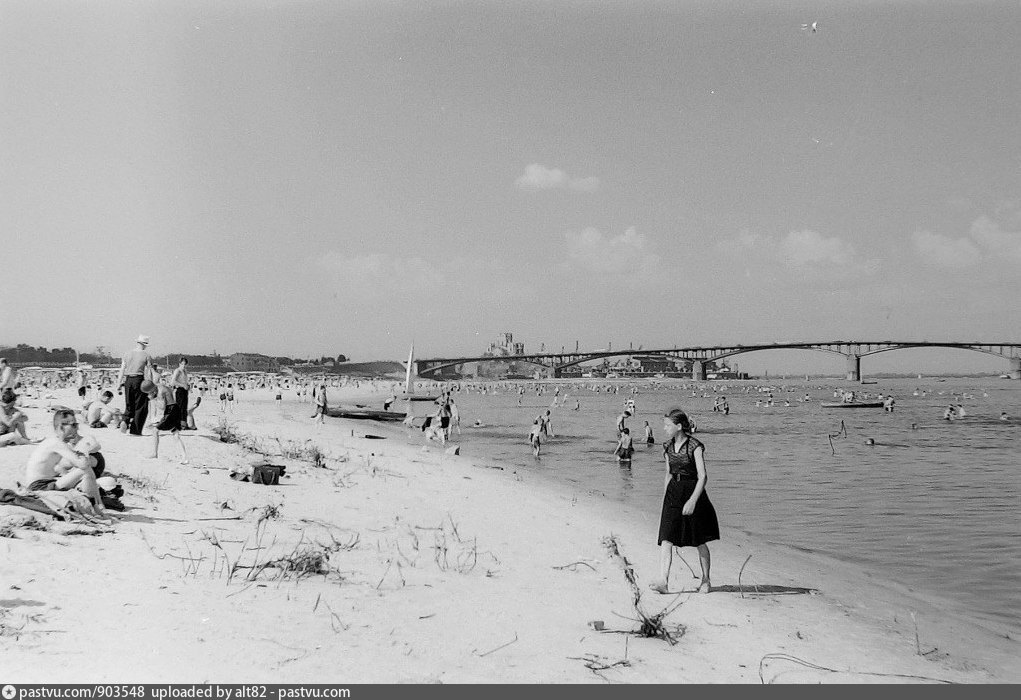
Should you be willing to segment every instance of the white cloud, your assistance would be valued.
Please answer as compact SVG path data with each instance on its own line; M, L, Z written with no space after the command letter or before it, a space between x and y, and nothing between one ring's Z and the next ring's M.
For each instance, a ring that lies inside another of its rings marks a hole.
M912 234L912 241L916 252L923 261L937 267L954 268L960 268L967 267L976 263L981 259L981 253L972 241L966 238L960 238L954 239L943 235L925 231L917 231Z
M1021 263L1021 231L1004 231L998 223L983 215L972 223L969 234L972 239L991 256L999 258L1008 258Z
M527 166L524 173L516 179L515 184L519 189L530 190L571 189L576 191L591 192L598 189L600 182L597 177L573 178L569 177L563 170L556 168L548 168L538 163L534 163Z
M830 264L843 266L854 263L855 254L851 246L836 237L828 237L820 233L809 230L791 231L779 242L779 247L782 258L789 266L797 267L814 266Z
M980 216L970 226L967 236L955 238L926 231L917 231L911 236L917 254L923 261L936 267L951 268L965 268L984 262L994 262L1021 263L1021 230L1007 230L997 221L987 216ZM1009 222L1016 220L1013 211L998 212Z
M628 228L623 234L605 239L600 231L590 227L578 232L567 232L565 236L567 252L570 267L587 271L606 273L627 273L656 264L659 258L648 251L645 236L636 232L634 227Z
M781 266L791 272L808 277L823 277L829 280L871 275L877 272L880 265L878 260L863 260L850 244L838 237L825 235L811 230L790 231L780 238L744 229L731 239L720 242L715 246L718 252L737 258L742 258L752 267L746 268L749 278L753 268L764 267L770 269Z

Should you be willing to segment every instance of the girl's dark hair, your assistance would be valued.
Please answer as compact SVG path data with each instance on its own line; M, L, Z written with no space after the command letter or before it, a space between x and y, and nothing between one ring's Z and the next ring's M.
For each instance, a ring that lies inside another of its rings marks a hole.
M682 431L685 433L691 433L691 424L690 420L684 411L679 408L671 408L665 415L665 417L675 424L680 426Z

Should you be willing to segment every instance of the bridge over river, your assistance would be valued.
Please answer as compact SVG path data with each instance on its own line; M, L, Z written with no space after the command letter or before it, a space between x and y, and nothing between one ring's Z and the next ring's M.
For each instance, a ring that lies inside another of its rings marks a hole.
M1021 343L885 341L874 342L856 341L833 341L829 342L805 342L746 345L693 346L651 350L630 349L617 351L603 350L590 352L556 353L536 353L512 355L420 359L414 361L414 371L419 376L428 377L445 368L469 363L500 362L526 362L552 369L553 377L560 377L565 368L603 358L638 355L667 357L691 363L693 380L706 381L707 363L743 354L767 350L794 349L815 350L844 356L846 365L846 380L857 381L861 380L861 358L879 353L910 348L949 348L964 349L1002 357L1008 360L1010 379L1021 380Z

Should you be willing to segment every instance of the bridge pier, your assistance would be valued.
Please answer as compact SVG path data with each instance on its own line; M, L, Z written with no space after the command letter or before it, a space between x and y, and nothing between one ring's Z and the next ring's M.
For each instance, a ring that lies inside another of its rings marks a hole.
M851 354L851 355L846 356L846 380L851 381L860 381L861 377L860 367L861 359L858 355Z
M699 360L695 360L692 364L692 379L698 381L706 381L707 379L706 362Z
M1021 380L1021 357L1010 357L1010 364L1009 377L1013 380Z

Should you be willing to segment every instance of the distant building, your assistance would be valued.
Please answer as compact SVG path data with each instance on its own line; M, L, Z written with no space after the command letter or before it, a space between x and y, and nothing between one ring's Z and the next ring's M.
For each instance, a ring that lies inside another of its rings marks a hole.
M507 332L500 334L495 342L490 344L484 355L491 356L521 355L525 353L524 343L514 343L512 333Z
M477 376L493 379L501 379L513 376L530 376L535 366L529 365L527 374L523 374L525 368L517 366L523 363L511 362L479 362L477 369ZM501 357L526 354L524 344L519 342L514 342L512 333L507 332L500 334L495 342L491 343L483 355L487 357Z
M279 371L279 363L277 358L254 353L234 353L227 358L227 363L234 371L243 372L253 371L274 372Z

